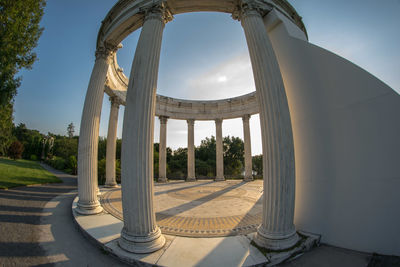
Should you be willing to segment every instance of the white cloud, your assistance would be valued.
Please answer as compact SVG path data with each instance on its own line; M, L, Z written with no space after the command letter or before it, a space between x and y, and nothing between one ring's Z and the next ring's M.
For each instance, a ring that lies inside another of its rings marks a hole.
M186 92L186 96L188 99L207 100L213 100L233 97L249 93L255 90L251 64L247 53L243 53L228 61L224 62L216 67L205 70L202 74L190 79L187 79L186 84L187 87Z

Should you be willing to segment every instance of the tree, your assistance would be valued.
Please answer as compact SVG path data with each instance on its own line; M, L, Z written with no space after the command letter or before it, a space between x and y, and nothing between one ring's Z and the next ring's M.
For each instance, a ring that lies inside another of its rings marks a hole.
M30 159L32 155L37 156L35 157L40 158L42 153L43 146L42 141L44 137L45 136L38 131L36 130L27 129L26 125L22 123L21 123L16 127L14 128L13 133L16 139L20 141L24 146L24 151L22 155L22 157L26 159Z
M68 135L69 138L73 138L74 136L74 132L75 132L74 128L75 128L74 124L72 122L68 125L67 129Z
M228 136L223 138L224 156L224 173L227 175L232 175L237 176L241 174L244 164L244 143L242 139L238 137L233 137Z
M21 82L21 77L15 77L19 70L23 68L30 69L36 58L36 54L32 51L37 45L39 39L43 31L39 24L44 12L45 0L26 0L22 1L10 0L0 0L0 79L0 108L12 103L12 100L16 94Z
M252 157L252 161L253 171L255 171L257 176L262 176L263 174L263 155L257 155Z
M24 150L24 147L22 143L17 140L10 145L9 149L8 154L12 159L17 160L15 159L20 159Z
M0 156L5 156L10 145L12 141L12 131L14 127L12 114L13 112L13 106L12 104L8 104L1 108L0 106Z

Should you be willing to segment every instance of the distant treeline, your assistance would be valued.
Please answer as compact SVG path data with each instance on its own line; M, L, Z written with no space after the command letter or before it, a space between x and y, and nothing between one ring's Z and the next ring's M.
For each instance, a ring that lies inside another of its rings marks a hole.
M69 131L69 136L56 135L51 133L45 135L36 130L27 129L25 124L20 124L13 129L13 140L21 143L24 149L21 156L25 159L37 160L41 160L55 168L71 174L77 174L78 141L79 137L71 135ZM224 173L226 178L239 179L243 178L244 170L244 144L242 138L227 136L223 138L224 158ZM195 147L195 170L197 178L213 178L216 174L216 140L214 136L204 138L199 146ZM187 148L179 148L175 150L167 147L167 177L170 179L185 179L187 174ZM98 150L98 166L99 184L104 184L105 180L106 152L106 147L107 139L100 136ZM116 162L116 174L117 182L120 182L121 176L121 147L122 139L117 139ZM262 174L262 155L253 156L253 173L255 178L261 178ZM154 143L154 177L158 178L159 162L159 143ZM0 154L7 157L7 151Z

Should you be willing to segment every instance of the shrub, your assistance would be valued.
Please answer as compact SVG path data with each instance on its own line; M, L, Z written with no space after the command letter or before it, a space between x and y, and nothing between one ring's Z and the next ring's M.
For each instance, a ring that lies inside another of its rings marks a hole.
M35 161L39 160L37 159L39 158L35 155L31 155L30 158L30 160Z
M47 163L54 168L60 170L64 170L66 166L66 161L62 158L54 156L52 159L47 160Z
M20 159L22 156L22 154L24 150L24 147L22 143L18 141L14 141L10 146L9 149L8 154L10 158L15 159L13 160Z
M98 185L103 185L105 184L106 176L106 159L102 158L104 159L99 160L98 163Z
M68 169L69 169L71 174L76 175L77 173L77 160L76 156L72 155L71 155L68 160Z

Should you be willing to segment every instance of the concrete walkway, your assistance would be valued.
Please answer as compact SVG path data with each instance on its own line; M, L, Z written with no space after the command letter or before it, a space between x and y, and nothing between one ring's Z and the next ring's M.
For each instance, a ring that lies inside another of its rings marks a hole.
M73 200L76 196L76 177L55 170L45 166L44 167L63 180L63 184L54 184L15 188L8 190L0 190L0 266L121 266L127 266L120 261L112 257L102 250L82 234L73 222L71 207ZM291 262L280 265L293 267L302 266L324 266L328 267L343 266L366 266L371 267L400 266L399 258L389 257L372 257L368 254L322 245ZM192 252L195 258L198 250L210 250L209 256L218 253L218 247L222 248L224 246L234 247L240 244L233 242L226 242L222 245L217 242L214 249L197 244L187 250ZM190 266L184 262L179 260L182 255L171 255L169 260L176 260L178 266ZM98 228L99 232L106 236L105 232Z
M14 188L9 190L0 190L0 266L21 266L50 265L75 266L126 266L121 262L107 255L87 240L77 228L73 221L71 210L72 201L76 195L76 177L55 170L45 166L43 166L62 180L63 184L53 184Z

